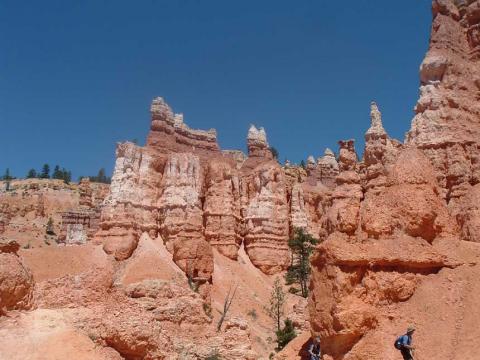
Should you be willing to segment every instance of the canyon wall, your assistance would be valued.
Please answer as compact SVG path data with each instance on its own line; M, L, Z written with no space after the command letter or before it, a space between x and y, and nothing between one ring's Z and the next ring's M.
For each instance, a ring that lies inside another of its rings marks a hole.
M480 293L478 278L480 274L479 219L480 91L478 77L480 73L480 1L434 0L433 5L433 22L429 50L420 68L420 97L415 108L416 113L404 144L389 138L381 122L381 114L375 102L371 106L371 126L365 134L365 147L362 162L356 159L353 141L340 141L339 170L329 209L323 226L327 233L311 260L312 266L309 303L312 334L321 336L325 357L329 359L394 359L400 356L392 343L410 324L415 326L416 358L475 359L476 355L473 346L480 333L471 318L479 315L475 303Z

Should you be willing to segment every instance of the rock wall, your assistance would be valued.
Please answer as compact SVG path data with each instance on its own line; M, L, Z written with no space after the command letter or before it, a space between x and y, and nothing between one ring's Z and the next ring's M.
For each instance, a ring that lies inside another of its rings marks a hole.
M445 0L441 1L433 1L433 21L429 49L420 67L420 97L415 108L416 115L413 120L411 128L406 137L406 143L421 148L434 165L439 183L442 189L442 195L449 203L449 207L456 207L470 187L480 182L480 104L479 100L480 86L480 9L479 1L460 1Z
M81 225L82 229L77 228L77 233L83 233L82 237L91 240L98 228L101 204L108 191L109 185L105 184L85 182L80 184L72 183L66 184L63 180L51 179L17 179L11 181L9 191L0 190L0 231L5 237L17 241L23 248L33 248L53 245L57 243L66 243L67 229L70 225ZM53 226L46 227L50 220Z
M332 359L392 359L399 357L391 342L410 325L416 325L419 339L416 355L420 358L475 358L470 345L462 338L466 333L470 339L480 337L480 332L467 321L468 314L477 313L472 301L479 295L474 278L480 274L478 263L480 251L472 242L478 242L479 230L478 194L479 188L478 165L480 133L479 90L476 77L480 74L479 43L480 1L464 1L436 0L433 4L433 24L429 50L420 68L421 87L415 115L404 145L390 138L383 127L380 111L375 103L371 104L371 126L365 134L364 159L357 161L353 140L340 141L339 170L323 226L327 235L311 259L313 269L311 278L309 304L312 334L321 336L324 352ZM456 328L447 334L442 331L448 328ZM441 313L441 322L436 322L435 317ZM460 283L451 280L465 277Z

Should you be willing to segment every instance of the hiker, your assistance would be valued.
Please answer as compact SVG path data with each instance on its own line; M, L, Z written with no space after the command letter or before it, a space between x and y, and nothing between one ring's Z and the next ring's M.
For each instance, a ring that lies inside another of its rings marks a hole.
M308 352L310 356L310 360L320 360L321 358L321 352L320 341L320 337L317 336L309 347Z
M395 348L396 348L401 351L404 360L414 360L412 352L413 352L414 348L412 345L412 336L415 330L415 328L411 326L409 326L406 334L399 337L397 339L395 342Z

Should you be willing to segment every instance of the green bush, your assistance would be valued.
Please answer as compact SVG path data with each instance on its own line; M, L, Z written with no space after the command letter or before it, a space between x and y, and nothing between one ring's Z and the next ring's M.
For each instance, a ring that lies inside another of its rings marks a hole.
M290 341L296 337L296 333L293 324L291 320L287 318L284 322L284 327L276 332L277 340L277 350L280 350L284 348Z

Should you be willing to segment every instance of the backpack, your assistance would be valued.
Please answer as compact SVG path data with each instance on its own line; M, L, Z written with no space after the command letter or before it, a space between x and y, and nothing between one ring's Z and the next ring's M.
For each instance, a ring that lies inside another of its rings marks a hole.
M397 338L394 343L394 347L398 350L401 350L403 348L403 344L402 339L403 336L401 336Z

